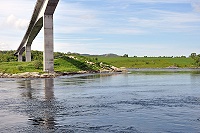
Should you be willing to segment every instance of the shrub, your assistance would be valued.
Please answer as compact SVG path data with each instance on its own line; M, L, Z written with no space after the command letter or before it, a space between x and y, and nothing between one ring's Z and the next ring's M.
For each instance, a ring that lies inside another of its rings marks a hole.
M38 68L42 67L43 63L42 65L42 61L37 60L33 62L33 64L35 68L36 69L40 69Z
M18 67L17 65L17 70L22 71L23 70L23 66L19 65Z

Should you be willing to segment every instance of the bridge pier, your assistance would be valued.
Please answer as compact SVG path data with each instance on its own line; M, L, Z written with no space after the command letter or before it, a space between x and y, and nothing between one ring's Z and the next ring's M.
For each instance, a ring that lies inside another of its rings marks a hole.
M44 68L43 68L45 72L54 72L54 56L53 51L54 53L54 48L53 31L53 15L44 15L43 19L44 33L44 45L43 60L43 64Z
M20 53L18 53L18 62L22 62L22 54Z
M28 43L26 46L26 62L31 62L31 44L29 45Z
M25 47L23 47L18 53L18 62L22 62L23 60L22 55L25 50Z
M27 30L23 39L20 45L15 53L15 55L18 55L18 61L22 61L23 60L22 55L23 52L26 51L26 62L32 61L31 60L31 45L33 41L43 27L44 27L44 43L43 62L43 70L46 72L54 72L54 46L53 27L53 15L58 4L59 0L37 0L32 17Z

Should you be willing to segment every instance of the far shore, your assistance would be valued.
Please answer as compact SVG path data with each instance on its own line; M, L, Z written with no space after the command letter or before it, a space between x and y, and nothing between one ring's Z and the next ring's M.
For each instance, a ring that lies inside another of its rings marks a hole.
M150 72L159 71L174 72L178 71L181 72L187 72L196 71L200 71L200 68L130 68L126 70L129 71L152 71Z

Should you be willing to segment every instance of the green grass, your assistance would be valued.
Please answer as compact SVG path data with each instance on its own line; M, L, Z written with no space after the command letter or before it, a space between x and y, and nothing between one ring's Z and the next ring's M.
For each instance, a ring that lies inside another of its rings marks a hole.
M187 68L194 67L193 64L194 64L194 60L190 58L167 58L149 57L146 58L142 57L131 57L127 58L123 57L98 57L98 60L106 63L111 64L117 67L135 68L165 68L170 66L174 66L183 68Z
M91 59L89 58L77 55L75 57L75 55L73 56L77 59L70 58L66 56L61 57L54 60L54 70L57 72L70 72L87 71L96 71L100 69L99 64L99 63L95 61L91 61ZM41 67L38 69L37 70L34 66L34 61L30 62L0 62L0 72L3 73L9 73L16 74L14 73L32 72L43 72L43 67ZM91 64L85 63L89 61L94 63L95 64Z
M55 60L54 65L55 63L54 69L55 67L55 71L64 72L69 72L86 71L95 71L100 69L99 65L98 67L98 62L94 61L93 61L89 58L83 56L75 55L75 59L67 57L68 56L64 56L60 58L56 59ZM86 62L93 62L93 64L89 64Z
M64 72L76 72L81 70L75 66L71 63L63 59L55 59L54 63L54 67L55 71Z
M0 65L1 63L0 68L0 72L5 73L13 73L11 74L26 72L42 72L42 68L38 69L35 69L33 63L34 62L1 62Z
M140 57L131 57L127 58L123 57L86 57L78 55L72 55L76 58L75 59L64 56L58 58L54 60L54 67L55 71L62 72L68 72L89 71L96 71L100 69L100 62L118 67L135 68L165 68L171 66L175 66L183 68L192 68L194 63L194 60L190 58L158 58L146 57L148 58ZM34 64L34 62L0 62L0 72L3 73L12 73L12 74L16 73L31 72L43 72L43 68L41 66L39 69L35 69ZM93 64L87 63L88 62L93 62Z

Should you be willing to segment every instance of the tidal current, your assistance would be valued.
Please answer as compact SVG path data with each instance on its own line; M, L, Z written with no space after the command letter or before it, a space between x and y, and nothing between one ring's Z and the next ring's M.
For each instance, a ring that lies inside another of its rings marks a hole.
M0 79L0 132L3 133L73 133L200 133L200 74L196 73L175 73L171 73L157 74L136 73L122 74L89 74L69 76L60 77L53 79Z

